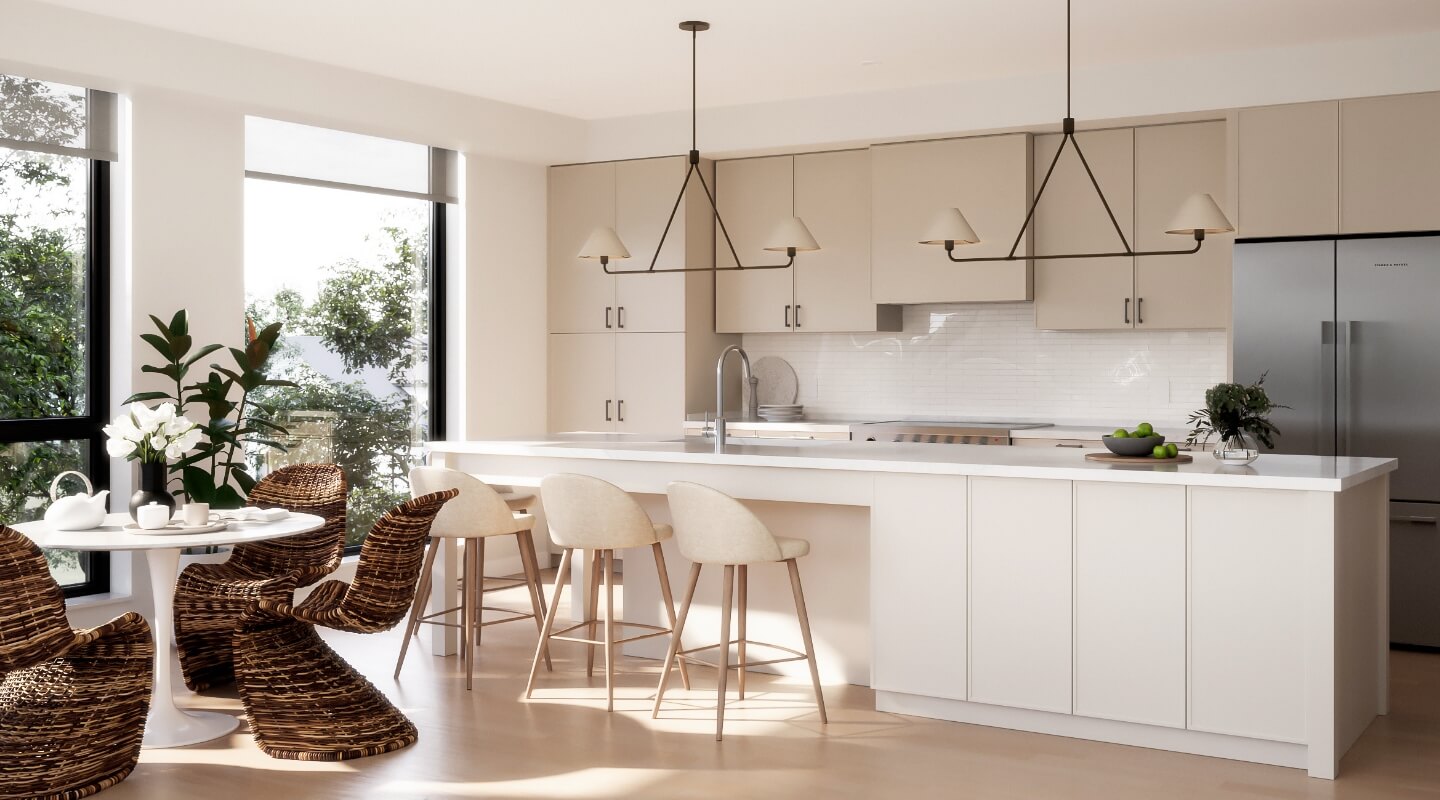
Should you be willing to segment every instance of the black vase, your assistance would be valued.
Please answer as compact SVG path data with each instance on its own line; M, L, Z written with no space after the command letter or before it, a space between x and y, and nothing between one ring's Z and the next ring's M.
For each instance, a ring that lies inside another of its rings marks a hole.
M136 511L140 507L154 502L168 507L172 518L175 508L175 501L168 489L168 464L164 462L140 463L140 488L131 497L129 504L129 513L133 520L137 522Z

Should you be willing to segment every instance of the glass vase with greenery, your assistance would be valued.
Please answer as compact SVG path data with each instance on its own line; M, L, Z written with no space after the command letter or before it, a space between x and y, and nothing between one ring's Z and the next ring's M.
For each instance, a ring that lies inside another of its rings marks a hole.
M1193 426L1186 443L1191 445L1206 444L1214 437L1220 439L1213 451L1217 459L1229 462L1250 463L1260 454L1256 442L1268 449L1273 449L1275 437L1281 432L1267 417L1274 409L1287 407L1272 402L1264 388L1265 374L1252 384L1226 383L1218 384L1206 391L1204 408L1192 413L1187 421Z

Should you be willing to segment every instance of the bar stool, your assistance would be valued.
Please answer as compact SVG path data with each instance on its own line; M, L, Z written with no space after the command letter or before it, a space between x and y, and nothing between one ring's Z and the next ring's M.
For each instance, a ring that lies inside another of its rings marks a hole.
M411 492L417 496L457 488L460 493L442 509L431 527L431 542L422 568L420 585L415 595L394 674L398 678L411 640L422 623L460 628L460 658L466 662L466 689L472 689L475 646L480 644L482 627L533 618L539 631L545 616L545 607L532 531L536 520L531 514L514 512L504 498L489 485L464 472L438 467L416 466L410 472ZM432 569L443 538L458 539L463 545L461 564L461 601L458 607L424 614L425 606L432 587ZM484 573L486 539L498 536L515 536L525 578L485 578ZM484 605L484 594L516 587L526 585L530 597L531 613ZM439 621L434 618L452 613L460 610L460 624ZM509 615L489 622L483 620L485 610ZM496 585L486 586L487 579Z
M555 593L549 605L524 696L530 700L542 655L548 656L548 641L555 640L587 644L587 677L593 676L595 646L604 646L607 699L607 711L613 711L614 649L619 644L673 634L675 627L675 610L661 543L672 536L671 526L654 524L637 502L620 488L599 479L583 475L557 474L542 479L541 496L552 540L563 548L558 570ZM669 628L614 620L614 550L647 546L652 549ZM554 627L559 602L577 549L591 549L593 553L589 567L588 596L584 621L555 632ZM602 640L596 640L598 593L603 581L606 598ZM649 632L617 639L615 628L636 627ZM689 689L688 672L683 664L680 668L683 684ZM588 629L585 637L567 635L583 627Z
M796 559L810 553L808 540L775 536L747 507L724 493L695 483L671 482L667 490L677 544L682 554L693 562L686 591L661 677L651 717L658 718L672 663L678 659L682 665L696 653L712 649L719 649L716 741L722 740L730 644L737 645L738 698L744 700L746 671L748 667L807 660L815 698L822 724L828 723L815 657L808 617ZM781 646L746 640L746 604L748 565L780 562L787 564L805 652ZM684 627L702 567L706 564L724 565L720 643L686 650L680 650ZM794 654L790 657L758 661L747 661L747 644ZM730 640L730 620L738 567L738 639Z

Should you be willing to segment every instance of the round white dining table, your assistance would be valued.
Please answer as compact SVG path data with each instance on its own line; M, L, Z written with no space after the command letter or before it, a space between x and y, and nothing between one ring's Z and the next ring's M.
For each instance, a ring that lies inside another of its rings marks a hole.
M54 531L43 520L11 526L42 548L84 551L145 551L155 609L151 621L155 645L153 693L142 746L153 748L177 747L208 741L227 734L237 728L240 720L232 715L213 712L180 710L176 705L171 686L172 675L179 662L169 649L173 636L173 602L181 552L183 548L238 544L281 538L317 530L325 523L320 516L294 513L277 521L230 521L227 530L209 533L152 533L123 530L132 521L128 514L108 514L102 527L79 531Z

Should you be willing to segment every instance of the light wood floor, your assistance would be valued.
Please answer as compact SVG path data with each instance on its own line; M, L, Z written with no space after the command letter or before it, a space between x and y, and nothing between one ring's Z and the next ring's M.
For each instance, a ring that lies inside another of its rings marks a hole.
M622 659L615 714L604 712L603 670L587 683L581 646L556 643L555 674L543 675L534 702L520 701L535 634L526 622L486 629L473 692L465 692L457 658L437 658L413 647L400 681L390 679L400 633L371 636L334 635L327 638L415 721L422 735L417 745L395 753L333 765L269 759L255 747L246 726L228 738L187 748L145 751L131 778L101 795L108 800L340 798L931 798L1269 798L1440 798L1440 655L1395 652L1392 659L1392 713L1374 723L1342 763L1342 778L1333 782L1308 779L1303 771L877 713L869 689L851 686L826 686L831 724L819 726L805 685L762 676L751 678L752 699L729 705L725 742L713 741L713 670L695 669L696 691L685 693L676 681L660 721L649 719L657 666L653 661ZM183 695L182 705L242 715L239 700L231 693L209 696Z

